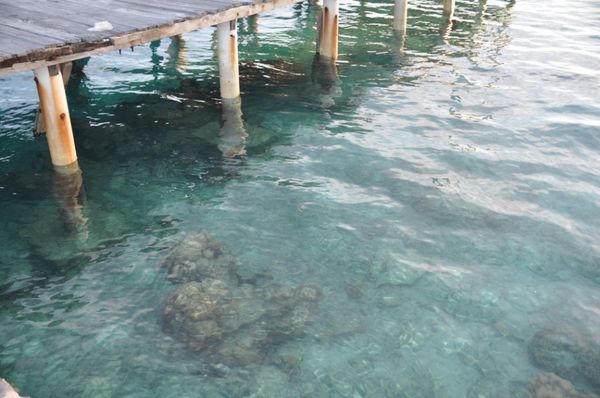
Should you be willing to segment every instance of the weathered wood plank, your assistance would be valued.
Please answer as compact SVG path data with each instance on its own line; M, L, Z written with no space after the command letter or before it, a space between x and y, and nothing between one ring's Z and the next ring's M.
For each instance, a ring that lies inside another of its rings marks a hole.
M56 39L41 35L16 29L9 26L0 24L0 35L3 39L3 43L2 48L9 53L16 54L24 48L38 47L42 46L43 47L54 44L54 45L58 45L62 43L61 39Z
M154 12L143 5L137 5L125 4L120 1L116 7L113 0L95 0L93 8L99 12L98 15L107 15L107 20L112 19L120 20L122 18L129 21L128 23L135 26L148 24L149 23L164 23L169 21L172 19L167 15ZM65 0L69 4L79 5L81 0ZM105 11L111 7L112 7L110 17Z
M73 20L63 20L63 17L50 13L43 13L38 10L24 10L21 14L20 19L42 27L49 26L60 26L61 30L65 32L65 37L63 41L68 42L68 37L73 35L77 37L81 40L87 37L91 38L103 36L101 32L89 32L88 30L93 24L87 23L83 23ZM0 37L0 44L3 44L4 40ZM130 28L122 28L121 31L126 31Z
M83 36L101 36L103 32L93 32L87 31L97 22L106 20L103 15L95 11L93 7L87 8L85 4L81 4L76 8L72 8L66 3L61 6L44 0L20 0L11 4L9 16L27 20L44 22L53 24L70 33L79 34ZM123 21L111 22L115 30L123 32L134 27ZM110 14L111 11L104 10L103 14Z
M171 2L148 0L145 1L143 0L138 1L134 0L122 0L122 4L127 4L131 6L146 6L144 7L171 13L173 15L178 15L182 17L192 15L197 12L202 10L202 6L194 6L180 2L175 1Z
M15 29L39 35L44 36L63 41L66 40L78 40L78 36L60 29L58 29L52 26L46 26L41 24L37 24L33 21L8 17L0 18L0 25L8 26Z
M97 21L106 20L112 23L113 21L125 26L132 28L137 28L144 27L150 24L164 23L170 20L168 15L154 13L146 8L140 7L122 6L120 1L119 6L111 9L110 7L114 7L114 1L101 1L96 0L93 4L86 7L89 10L94 10L98 16L104 18ZM64 4L70 6L75 10L81 6L81 0L63 0Z

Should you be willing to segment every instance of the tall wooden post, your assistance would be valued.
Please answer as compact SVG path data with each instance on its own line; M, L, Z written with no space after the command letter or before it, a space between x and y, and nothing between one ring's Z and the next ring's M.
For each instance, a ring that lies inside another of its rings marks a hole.
M445 18L450 19L454 16L453 15L455 7L455 0L443 0L443 13Z
M339 6L338 0L323 0L323 4L321 16L318 27L318 48L317 52L322 56L332 60L336 60L338 56L338 28Z
M41 106L40 106L36 115L35 121L34 132L34 136L42 135L46 133L44 118L42 112ZM73 68L75 62L69 62L60 64L60 70L62 75L65 88L67 87Z
M219 24L217 26L218 55L220 79L220 87L221 97L227 99L238 98L240 94L238 56L236 19L228 22Z
M46 129L46 134L51 158L53 165L61 167L73 165L77 160L76 152L68 107L63 79L60 69L58 65L52 65L34 70L35 79L41 107Z
M408 0L395 0L394 13L394 30L402 32L406 30L407 24Z
M247 135L243 125L241 106L237 40L237 20L217 25L218 56L219 60L220 84L220 88L222 100L222 115L223 125L221 129L221 142L218 147L226 157L233 157L240 156L245 154L245 140Z

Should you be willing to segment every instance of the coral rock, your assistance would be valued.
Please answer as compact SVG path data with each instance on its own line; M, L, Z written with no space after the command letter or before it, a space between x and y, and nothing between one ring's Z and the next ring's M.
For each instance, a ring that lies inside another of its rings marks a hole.
M166 256L162 262L162 266L167 268L169 279L176 282L186 282L195 281L200 282L205 279L236 280L237 278L234 271L234 261L232 257L223 252L219 244L206 232L190 233Z
M534 362L543 368L565 378L572 379L582 376L589 382L596 385L600 385L600 345L575 330L566 329L543 330L536 333L531 340L528 347L529 353Z
M598 398L597 396L591 395L585 395L578 392L570 382L552 373L545 373L541 374L529 384L523 398Z
M296 288L275 284L259 287L244 284L240 286L232 285L217 279L206 279L201 282L189 282L181 285L167 301L164 316L165 329L194 350L202 353L213 362L222 363L231 366L243 366L252 363L260 363L269 349L304 333L305 326L311 321L316 305L321 298L321 291L318 287L305 285Z

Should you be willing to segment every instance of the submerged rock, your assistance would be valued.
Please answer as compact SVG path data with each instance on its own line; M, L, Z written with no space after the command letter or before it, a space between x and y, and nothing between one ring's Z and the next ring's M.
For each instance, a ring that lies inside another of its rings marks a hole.
M224 252L218 242L211 237L208 233L203 231L198 233L190 233L163 259L162 266L167 268L169 279L176 282L186 282L195 281L200 282L206 279L217 279L231 283L237 282L237 276L234 270L235 262L233 258Z
M310 322L316 306L321 298L321 291L318 287L305 285L295 288L277 284L256 287L246 284L238 286L218 279L205 279L201 282L189 282L181 285L167 301L164 316L165 329L194 350L200 352L213 362L221 363L231 366L241 366L261 362L269 348L287 341L304 333L305 326Z
M7 381L2 378L0 378L0 398L26 398L28 397L23 397L18 394L17 390L14 389Z
M587 395L579 393L569 381L562 378L553 373L542 373L534 380L529 384L523 398L599 398L595 395Z
M531 357L537 365L562 377L569 379L575 379L581 376L594 385L600 386L600 345L575 330L567 329L553 329L538 331L529 342L528 350Z

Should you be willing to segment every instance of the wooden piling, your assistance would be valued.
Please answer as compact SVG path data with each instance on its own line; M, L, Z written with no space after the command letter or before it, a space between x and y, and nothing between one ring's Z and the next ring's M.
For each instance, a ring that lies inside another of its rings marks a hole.
M236 24L237 20L234 20L217 25L218 57L219 61L220 87L221 97L225 99L231 99L239 97L240 93L237 38L237 29Z
M70 118L62 74L58 65L47 66L34 70L35 79L46 130L46 134L50 153L53 165L58 166L69 166L74 164L77 160Z
M338 56L338 28L339 8L339 4L338 0L323 0L323 4L321 16L318 26L318 54L332 60L336 60Z
M445 18L450 19L454 16L453 15L455 7L455 0L443 0L443 13Z
M407 24L408 0L395 0L394 13L394 29L397 31L403 32L406 30Z
M34 136L39 136L45 134L46 132L45 124L43 115L41 105L40 105L37 112L34 124ZM73 67L74 62L67 62L60 65L60 69L63 77L63 81L65 88L67 87L69 82Z

